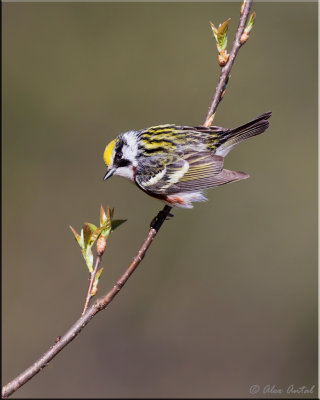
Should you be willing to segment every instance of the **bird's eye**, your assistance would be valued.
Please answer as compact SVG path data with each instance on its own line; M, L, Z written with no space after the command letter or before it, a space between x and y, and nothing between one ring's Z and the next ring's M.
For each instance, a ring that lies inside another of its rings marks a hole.
M122 155L123 157L122 151L118 151L115 156L115 160L119 161L120 159L121 161Z

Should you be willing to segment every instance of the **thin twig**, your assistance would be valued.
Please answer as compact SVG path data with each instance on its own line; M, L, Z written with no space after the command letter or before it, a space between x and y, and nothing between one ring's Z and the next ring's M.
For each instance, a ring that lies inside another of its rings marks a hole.
M166 205L163 209L151 223L150 228L146 237L137 254L122 275L107 294L99 298L95 302L75 323L63 336L59 338L53 346L47 351L35 362L28 368L13 380L2 388L2 398L8 397L27 382L49 363L61 350L73 340L98 312L106 308L109 304L119 292L134 271L138 266L144 257L148 248L157 234L163 223L170 214L171 209L172 208Z
M228 60L225 66L221 68L221 71L218 83L215 91L203 125L207 127L211 125L213 120L214 114L218 106L224 95L224 93L229 76L238 51L243 43L239 42L245 28L245 26L250 10L252 4L252 0L245 0L242 9L241 7L242 12L240 16L239 24Z
M90 278L87 293L84 305L83 310L81 315L83 316L88 308L89 302L92 296L91 292L93 285L94 280L101 261L102 255L98 254L96 260L95 266L93 271L90 274Z
M2 398L6 398L12 394L36 375L42 369L66 346L74 339L98 312L106 308L118 293L141 262L153 240L164 222L170 215L171 207L166 205L158 214L151 223L149 231L137 254L123 274L108 293L96 300L92 306L85 310L83 314L67 332L61 337L57 338L55 344L27 369L5 386L2 388ZM205 121L203 126L210 126L212 121L212 116L216 110L221 100L223 92L237 53L241 45L239 40L243 32L246 21L249 13L252 0L246 0L244 4L243 11L240 18L240 22L230 55L229 59L226 65L222 68L219 80ZM96 265L95 270L99 267Z

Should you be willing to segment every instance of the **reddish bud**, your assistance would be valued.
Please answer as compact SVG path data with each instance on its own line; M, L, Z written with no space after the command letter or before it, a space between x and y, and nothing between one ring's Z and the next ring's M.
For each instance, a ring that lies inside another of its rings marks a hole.
M92 297L95 296L98 290L97 283L95 282L92 287L90 294Z
M225 50L222 50L218 56L218 62L221 67L225 66L229 58L229 54L226 53Z
M245 31L241 36L240 39L240 44L242 45L248 40L249 36Z
M246 1L244 0L241 7L240 14L241 16L243 13Z
M97 253L99 256L103 255L106 246L107 240L104 236L100 235L100 236L97 241L96 247L97 249Z

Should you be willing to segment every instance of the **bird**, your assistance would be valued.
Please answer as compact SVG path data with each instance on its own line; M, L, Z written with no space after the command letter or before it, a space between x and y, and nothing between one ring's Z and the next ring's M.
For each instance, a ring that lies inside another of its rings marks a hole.
M207 201L204 190L237 181L249 178L249 174L239 171L233 171L223 168L225 157L235 146L244 140L262 133L268 128L271 112L266 112L248 123L233 129L228 129L217 126L181 126L173 124L168 124L153 126L146 129L128 131L120 134L105 147L103 157L107 170L104 180L116 175L124 177L135 183L137 187L149 195L160 200L170 207L193 208L193 202Z

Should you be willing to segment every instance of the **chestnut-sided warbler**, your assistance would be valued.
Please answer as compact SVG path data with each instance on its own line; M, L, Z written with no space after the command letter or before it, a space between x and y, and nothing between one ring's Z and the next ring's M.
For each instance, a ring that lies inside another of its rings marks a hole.
M248 138L262 133L269 127L270 111L245 124L234 129L227 129L215 126L207 127L199 126L193 127L170 124L155 126L140 130L131 130L121 134L106 146L103 157L107 168L104 181L113 175L118 175L129 179L147 194L159 199L171 206L187 208L193 208L192 202L202 201L206 200L202 192L206 189L248 178L249 174L223 169L224 158L235 145Z

